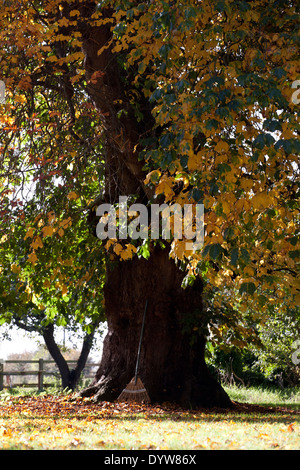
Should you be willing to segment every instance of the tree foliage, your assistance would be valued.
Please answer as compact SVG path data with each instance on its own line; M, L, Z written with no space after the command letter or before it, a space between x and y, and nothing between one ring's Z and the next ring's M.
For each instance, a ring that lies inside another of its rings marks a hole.
M157 194L164 193L168 201L180 203L203 202L205 207L205 246L202 253L190 256L185 252L181 241L175 241L171 253L176 259L186 259L190 275L205 274L208 282L217 287L237 287L240 295L254 295L262 311L271 300L288 297L293 305L299 302L299 280L297 266L299 251L299 108L292 98L294 92L292 85L299 73L299 46L296 2L230 2L174 2L126 3L127 9L121 6L116 15L115 35L117 52L126 53L126 68L139 63L134 83L139 92L146 93L152 103L157 128L162 129L158 139L145 146L143 155ZM177 181L184 181L180 193L173 188Z
M284 310L299 304L299 133L299 105L294 84L299 76L299 11L297 2L278 0L222 0L212 3L207 0L143 1L125 0L95 2L76 0L44 2L29 0L19 3L5 1L0 13L1 75L6 87L6 102L0 106L0 178L1 250L2 290L28 298L34 293L36 308L55 304L57 311L81 302L80 317L95 307L89 293L85 298L83 286L88 284L98 299L97 279L104 275L101 269L104 250L89 235L85 221L88 207L103 190L103 173L102 124L87 93L105 74L105 70L94 70L89 78L85 78L83 42L89 31L106 23L114 32L97 53L100 57L110 46L116 55L124 82L124 101L109 103L121 121L130 106L139 122L145 117L145 101L154 121L141 133L138 148L145 176L144 182L155 203L161 196L170 204L203 203L205 208L205 241L203 250L193 253L185 249L185 240L172 239L170 254L187 272L187 285L199 276L205 280L207 296L214 295L214 305L229 323L233 311L243 312L252 303L253 320L258 323L268 312L268 304L275 304ZM134 256L151 256L150 241L140 246L110 241L106 246L112 255L126 260ZM243 336L244 319L236 314L236 330ZM219 319L213 333L217 339L223 338ZM126 146L126 135L121 141Z
M16 4L5 3L1 11L1 68L6 87L6 101L1 107L0 119L1 123L1 200L1 304L8 321L13 314L25 315L27 311L46 312L46 321L53 320L59 325L65 326L72 318L82 322L89 330L103 310L101 286L103 275L102 255L85 221L89 205L99 193L103 167L98 129L91 104L87 102L81 67L83 54L75 34L71 44L58 38L57 34L60 23L55 23L51 7L45 11L37 2L25 2L20 10ZM64 61L71 50L73 55ZM55 54L61 58L60 64ZM61 12L57 3L59 17Z

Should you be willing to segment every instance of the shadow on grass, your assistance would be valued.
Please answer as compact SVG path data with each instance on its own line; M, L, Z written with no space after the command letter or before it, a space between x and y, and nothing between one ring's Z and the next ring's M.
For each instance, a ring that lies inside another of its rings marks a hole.
M275 408L248 411L246 405L246 409L225 411L215 410L197 410L189 412L183 411L157 413L147 412L147 409L135 414L130 412L108 413L103 414L100 409L98 413L94 408L89 414L86 409L81 413L79 409L73 412L49 414L50 413L37 413L35 416L34 412L29 413L19 412L16 417L29 423L35 421L47 419L55 421L62 420L74 420L79 421L83 420L96 421L106 420L118 422L138 422L142 420L146 422L163 422L198 423L208 424L211 423L223 423L230 422L246 424L256 423L273 424L288 424L292 422L300 422L300 412L294 412L289 409L281 409ZM4 416L0 416L2 420L10 420L12 417L11 413Z

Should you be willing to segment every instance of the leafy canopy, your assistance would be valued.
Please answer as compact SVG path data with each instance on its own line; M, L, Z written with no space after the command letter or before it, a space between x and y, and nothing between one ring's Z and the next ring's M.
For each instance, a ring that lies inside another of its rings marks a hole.
M0 302L2 314L1 321L11 321L14 315L42 318L64 326L77 320L89 332L99 317L103 318L103 302L102 287L104 279L103 251L90 232L86 221L89 205L101 191L103 167L101 129L92 106L87 100L87 96L80 37L81 33L75 31L71 36L63 16L63 8L60 2L22 2L22 9L12 2L3 2L0 13L0 35L1 79L6 83L6 102L0 105L0 276Z
M121 2L116 13L114 44L115 51L125 55L124 67L137 69L134 85L148 96L153 105L153 112L157 128L162 130L157 139L146 145L143 154L149 174L147 181L153 184L157 195L164 193L168 201L182 204L192 202L203 203L205 207L205 245L202 252L192 255L184 249L184 242L178 240L173 242L171 254L174 258L186 261L189 277L204 275L211 285L254 297L260 309L267 308L269 302L289 302L293 305L299 304L299 273L297 263L299 259L299 105L293 85L299 74L299 10L296 2L272 1L212 1L148 2ZM184 181L182 192L174 191L174 183Z
M185 250L184 240L173 240L170 254L187 269L187 284L199 275L206 280L206 288L216 293L218 303L225 291L232 306L236 300L243 310L243 299L249 296L262 314L272 304L297 306L300 300L298 263L299 257L299 100L294 85L299 76L299 8L297 2L278 0L162 1L110 1L52 0L50 2L24 1L21 10L12 2L5 2L0 12L1 76L6 85L7 102L0 106L1 166L0 179L1 243L5 244L11 227L19 220L30 247L21 262L10 258L11 270L32 268L32 279L46 267L42 254L47 236L61 241L60 253L67 256L69 240L66 229L73 221L74 214L68 204L78 200L77 209L86 207L101 190L103 167L101 152L101 122L87 96L82 49L82 35L90 28L109 23L113 32L112 39L98 53L111 46L117 55L119 65L132 79L132 105L138 119L142 119L138 96L143 95L150 101L155 122L152 135L141 136L141 158L145 163L146 183L153 188L157 197L163 194L168 203L203 203L205 208L205 242L203 251L194 254ZM148 257L147 247L137 251L133 245L126 247L125 254L117 243L112 249L125 260L137 253ZM34 183L35 203L31 212L24 209L24 190ZM111 7L110 18L102 13ZM61 285L66 286L66 279L61 279Z

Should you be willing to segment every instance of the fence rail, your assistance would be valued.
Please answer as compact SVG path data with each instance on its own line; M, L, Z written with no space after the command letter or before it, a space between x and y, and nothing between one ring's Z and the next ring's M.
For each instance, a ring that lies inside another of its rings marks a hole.
M59 372L58 369L49 371L45 370L45 365L50 364L54 365L57 368L55 361L51 360L40 359L36 360L0 360L0 392L5 388L12 388L13 386L38 387L38 391L43 391L45 387L52 385L44 383L45 376L59 376ZM6 369L5 365L9 365L10 364L38 364L38 370L23 370L19 371L11 370L4 370ZM11 376L37 376L37 382L33 383L12 384ZM94 368L99 365L95 363L87 362L83 371L89 368ZM85 373L84 376L86 378L92 378L95 376ZM76 363L76 360L68 360L67 363L69 364ZM7 377L5 382L4 377Z

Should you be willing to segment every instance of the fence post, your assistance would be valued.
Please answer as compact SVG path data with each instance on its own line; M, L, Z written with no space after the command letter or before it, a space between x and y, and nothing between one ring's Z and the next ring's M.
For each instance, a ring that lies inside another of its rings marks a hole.
M39 359L39 363L38 380L38 389L39 391L43 391L43 383L44 373L43 375L44 369L44 361L41 357L41 359Z
M3 376L4 370L4 362L1 358L0 363L0 391L2 391L4 387L4 374Z

